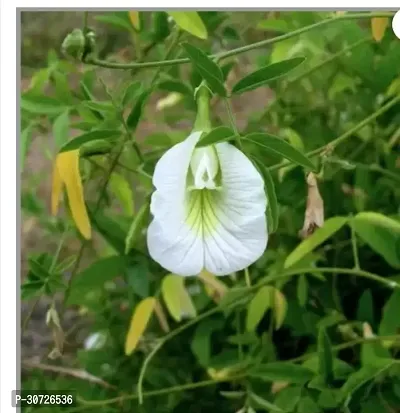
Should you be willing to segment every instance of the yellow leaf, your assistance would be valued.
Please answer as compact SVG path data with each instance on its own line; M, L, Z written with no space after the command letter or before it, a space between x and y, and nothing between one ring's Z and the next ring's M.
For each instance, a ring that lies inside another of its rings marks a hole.
M130 355L135 349L149 322L151 316L155 308L156 303L156 299L153 297L148 297L139 302L134 311L131 320L129 329L126 337L125 346L125 354Z
M199 277L204 284L206 292L215 302L219 302L224 296L228 290L228 287L221 281L217 279L214 275L204 269L199 275Z
M184 285L184 278L180 276L172 274L168 274L163 280L161 288L162 295L167 308L172 317L178 322L181 321L184 316L191 317L196 317L196 310L190 297Z
M154 310L158 320L161 328L164 332L168 333L170 330L168 322L160 301L157 300L155 306Z
M140 23L139 12L137 11L129 11L129 17L131 22L133 26L136 30L140 30Z
M386 17L375 17L377 18L372 18L371 23L372 34L375 41L380 42L383 38L387 27L389 23L389 19Z
M91 239L91 227L84 200L82 183L79 168L79 149L60 153L56 157L53 177L52 200L52 213L55 214L57 212L62 183L65 183L70 208L72 216L77 227L83 236L87 239Z
M173 107L177 104L183 99L183 95L179 93L175 92L172 92L165 97L158 100L156 104L156 109L157 111L161 111L167 108Z
M207 39L208 35L207 30L201 18L197 12L184 12L178 11L176 12L167 12L174 20L178 26L182 29L199 38L203 39Z
M273 291L273 287L267 286L262 286L257 292L251 301L248 307L247 314L246 324L246 328L248 332L254 331L266 312L271 306L272 296Z
M287 313L287 301L285 297L282 293L282 292L277 289L274 288L274 292L275 292L274 296L273 309L274 307L275 328L278 329L282 326L283 323Z

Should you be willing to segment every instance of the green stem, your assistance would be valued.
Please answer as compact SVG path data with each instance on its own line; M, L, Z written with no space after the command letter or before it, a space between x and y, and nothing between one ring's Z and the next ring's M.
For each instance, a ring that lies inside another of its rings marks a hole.
M228 114L229 120L229 122L235 134L235 138L240 149L241 148L242 150L242 145L240 137L240 134L237 128L233 113L232 107L228 98L225 98L224 101L226 109Z
M289 33L272 38L264 40L248 45L237 48L232 50L209 56L211 58L221 60L247 52L252 50L270 45L280 41L286 40L314 29L339 21L378 17L392 17L393 13L378 12L376 13L361 13L347 14L327 19L293 31ZM135 62L126 64L122 63L115 63L106 61L91 57L88 57L85 61L85 63L113 69L136 69L160 67L165 67L182 64L189 63L190 59L186 58L180 59L167 60L152 62L145 62L141 63Z
M358 253L357 240L356 235L353 224L351 222L350 228L351 226L351 239L353 255L354 264L354 268L356 269L360 269L360 265Z
M159 396L176 392L181 392L214 385L224 382L231 382L246 378L246 373L234 376L226 377L216 380L217 379L208 380L169 387L167 388L145 392L141 395L148 397ZM125 401L139 399L139 394L130 394L114 397L114 398L99 400L87 400L80 398L77 400L83 404L83 406L76 409L70 410L75 412L96 406L102 406ZM333 351L338 351L368 342L395 341L400 339L400 335L395 335L391 336L379 336L368 338L358 338L343 344L332 346ZM287 361L292 363L299 362L306 360L317 355L317 352L312 352Z
M306 154L309 157L313 157L318 155L330 148L333 150L341 143L351 136L356 132L375 119L387 111L396 104L400 102L400 96L397 96L388 102L379 109L369 116L364 119L352 128L347 131L332 141L327 144L320 147ZM269 168L270 171L279 169L286 166L290 165L290 162L285 160L277 164L273 165Z
M210 93L206 85L200 84L196 92L197 109L197 113L196 118L194 125L194 131L202 131L207 132L211 130L210 111Z

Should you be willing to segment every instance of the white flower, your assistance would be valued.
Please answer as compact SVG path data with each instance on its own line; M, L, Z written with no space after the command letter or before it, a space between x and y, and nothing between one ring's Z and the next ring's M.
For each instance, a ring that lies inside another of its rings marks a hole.
M217 275L226 275L246 268L258 259L263 253L267 245L268 233L265 213L267 205L263 179L252 163L240 150L228 143L219 143L203 148L195 148L203 132L193 132L182 142L169 149L157 163L154 174L153 183L156 189L151 198L151 212L154 218L148 229L147 240L149 252L152 258L170 272L183 276L198 275L203 269Z

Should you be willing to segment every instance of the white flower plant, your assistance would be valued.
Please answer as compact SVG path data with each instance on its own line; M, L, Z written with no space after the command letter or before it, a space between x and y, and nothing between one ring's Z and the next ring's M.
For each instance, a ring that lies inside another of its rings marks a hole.
M261 257L267 247L268 235L266 212L267 200L262 177L250 159L240 150L229 142L221 142L203 147L196 147L201 139L211 128L209 114L209 92L206 84L201 84L195 93L198 108L194 127L188 137L165 152L156 165L153 177L154 192L151 198L150 210L152 217L147 233L147 243L150 256L168 271L181 276L197 276L203 269L217 276L224 276L245 269Z

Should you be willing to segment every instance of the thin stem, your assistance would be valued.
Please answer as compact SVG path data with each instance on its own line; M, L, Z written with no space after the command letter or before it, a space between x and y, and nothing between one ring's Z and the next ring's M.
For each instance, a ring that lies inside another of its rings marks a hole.
M232 107L228 98L225 98L224 101L225 105L228 115L230 124L235 134L235 138L240 149L241 147L242 149L242 145L239 132L237 128L233 113Z
M333 150L341 143L351 136L366 125L374 120L395 105L400 102L400 96L397 96L388 102L379 109L364 119L352 128L347 131L332 141L327 144L320 147L306 154L309 157L313 157L318 155L330 148ZM285 160L277 164L273 165L269 168L270 171L279 169L286 166L290 165L290 162Z
M366 165L368 164L358 163L354 163L354 165L358 168L371 171L374 172L378 172L400 183L400 175L385 169L380 166L376 164Z
M87 33L86 32L88 28L88 19L89 13L88 11L84 11L83 14L83 33Z
M145 392L141 395L146 397L159 396L176 392L181 392L203 387L212 386L224 382L231 382L240 380L246 377L246 373L229 377L225 377L218 380L214 379L174 386L162 389ZM119 403L125 401L137 399L139 398L139 394L130 394L102 400L91 400L91 401L80 398L77 399L85 406L72 410L77 411L96 406L102 406L115 403ZM358 338L349 342L333 346L332 347L333 351L338 351L368 342L395 341L400 339L400 335L395 335L393 336L379 336L368 338ZM286 361L294 363L303 361L315 356L319 353L313 352Z
M347 14L327 19L293 31L289 33L237 48L232 50L209 56L210 58L220 60L256 49L270 45L280 41L286 40L314 29L339 21L378 17L392 17L393 13L378 12L376 13L361 13ZM189 63L191 59L185 58L181 59L165 60L153 62L145 62L141 63L135 62L126 64L122 63L115 63L102 60L92 57L88 57L85 61L85 63L113 69L120 69L124 70L129 69L136 69L160 67L165 67L182 64Z
M248 268L245 268L244 270L245 278L246 286L249 287L251 286L251 281L249 272Z
M357 240L356 235L353 224L351 223L350 227L351 229L351 239L353 256L354 264L354 268L356 269L360 269L360 265L358 253Z

